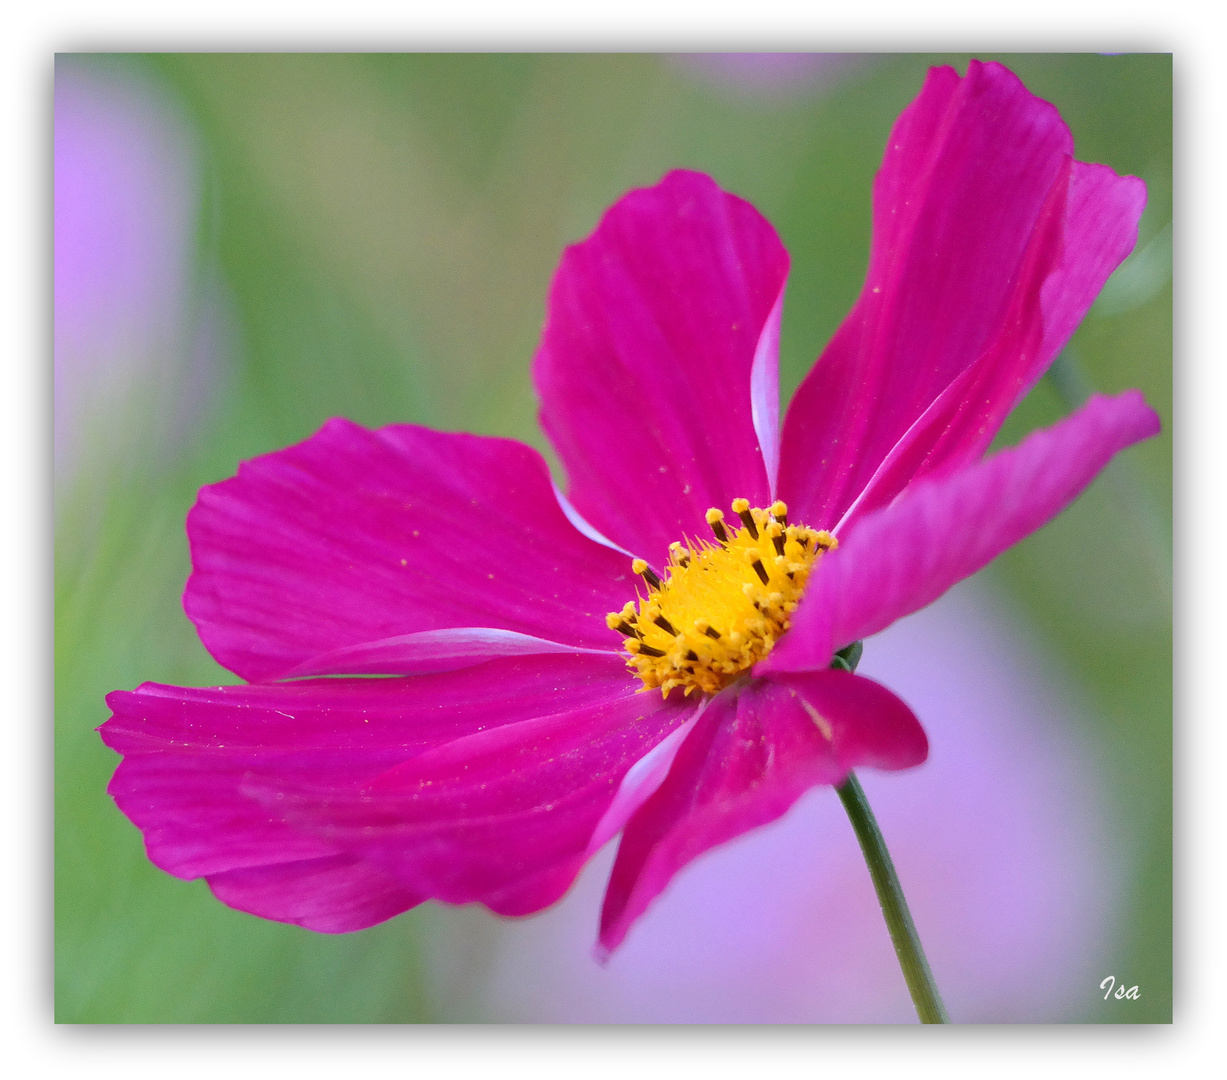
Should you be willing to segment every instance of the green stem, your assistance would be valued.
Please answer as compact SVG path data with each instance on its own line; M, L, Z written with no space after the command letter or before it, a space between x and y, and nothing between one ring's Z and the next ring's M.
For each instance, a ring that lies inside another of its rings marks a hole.
M870 872L895 950L918 1015L922 1023L944 1023L948 1020L903 893L898 877L883 837L861 787L853 773L849 772L846 781L836 789L853 826Z

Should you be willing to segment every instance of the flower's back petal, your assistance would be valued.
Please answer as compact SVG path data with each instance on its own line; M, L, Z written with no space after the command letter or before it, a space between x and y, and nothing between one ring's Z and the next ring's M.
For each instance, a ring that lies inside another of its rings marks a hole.
M1112 270L1133 246L1145 191L1140 181L1072 161L1072 137L1053 105L1034 97L1005 67L973 61L964 80L947 68L933 69L921 94L896 121L874 189L874 235L867 281L855 307L793 399L784 425L780 493L796 516L818 527L835 528L855 504L857 514L888 503L913 477L978 458L1018 399L1052 361Z
M787 633L760 668L764 671L804 671L825 668L834 650L883 629L896 620L931 603L954 584L980 570L997 555L1059 514L1094 478L1118 450L1158 433L1161 422L1136 390L1112 398L1096 395L1079 411L1050 428L1032 434L1018 446L946 476L919 481L890 506L865 516L834 552L822 557Z
M754 683L739 693L726 691L713 700L676 756L668 778L627 824L611 876L601 918L600 949L607 953L618 947L630 927L682 867L713 847L778 818L811 786L841 783L849 770L860 765L897 770L917 765L927 757L927 740L917 720L904 703L876 682L845 672L827 670Z
M746 202L721 191L710 178L697 173L672 172L653 188L632 191L612 206L590 238L567 249L551 286L546 323L534 368L543 426L568 470L570 501L589 522L614 542L660 566L671 541L708 534L704 512L741 496L762 507L768 504L774 477L768 478L755 421L768 445L763 448L768 461L776 461L778 317L788 270L788 256L771 225Z
M424 631L485 626L590 649L617 649L619 639L605 626L604 615L635 595L627 557L581 535L568 521L556 499L546 465L537 452L517 442L399 425L372 432L337 418L305 442L243 464L236 477L203 489L187 520L193 567L183 606L215 659L247 680L273 680L302 667L315 673L355 674L376 669L321 665L318 659L327 654ZM401 655L401 664L378 669L387 674L422 669Z
M1044 338L1024 391L1043 373L1083 319L1113 270L1132 252L1137 240L1137 226L1147 201L1146 185L1138 177L1117 175L1111 168L1103 165L1074 162L1069 191L1062 263L1044 284L1042 302L1044 321Z

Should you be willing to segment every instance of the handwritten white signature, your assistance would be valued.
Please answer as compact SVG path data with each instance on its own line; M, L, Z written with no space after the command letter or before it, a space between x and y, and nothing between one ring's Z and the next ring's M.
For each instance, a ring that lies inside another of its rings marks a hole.
M1104 1000L1108 1000L1111 995L1118 999L1124 999L1139 1000L1139 987L1135 985L1127 989L1123 983L1113 992L1116 981L1115 976L1109 975L1100 983L1100 989L1105 989Z

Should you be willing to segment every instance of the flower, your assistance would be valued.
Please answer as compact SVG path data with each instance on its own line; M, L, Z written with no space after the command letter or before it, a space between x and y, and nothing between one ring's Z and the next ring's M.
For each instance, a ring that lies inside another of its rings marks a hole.
M554 280L534 369L543 426L567 470L569 495L559 494L540 455L517 442L399 425L372 432L337 418L303 443L242 465L236 477L204 489L187 520L193 566L183 603L210 653L249 685L191 689L153 685L111 694L103 739L124 756L109 791L143 832L151 860L181 878L203 877L227 905L330 933L363 928L431 898L521 916L556 902L594 851L622 833L601 917L600 948L611 951L679 869L706 850L782 815L810 786L841 783L852 767L909 768L926 759L927 739L908 706L876 681L829 667L835 652L924 606L1061 511L1120 449L1159 430L1140 393L1093 398L1077 413L1009 450L982 458L1003 419L1049 364L1133 243L1146 192L1141 181L1073 160L1069 129L1003 66L972 62L966 78L939 67L895 125L874 188L873 246L863 293L778 423L777 345L789 259L773 229L751 206L698 173L678 172L620 199L587 240L566 250Z

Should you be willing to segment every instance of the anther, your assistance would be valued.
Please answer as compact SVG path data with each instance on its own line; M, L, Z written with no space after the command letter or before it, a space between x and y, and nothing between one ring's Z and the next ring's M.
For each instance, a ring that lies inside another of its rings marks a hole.
M635 559L632 563L632 571L643 578L650 588L655 590L659 590L661 586L661 580L643 559Z
M777 501L766 509L752 507L746 498L731 501L735 519L713 507L705 515L715 541L683 540L670 543L662 574L652 569L644 559L633 559L632 569L648 586L622 608L607 615L607 624L622 636L622 647L631 668L648 688L659 689L666 697L678 687L687 695L716 693L769 654L780 636L786 632L815 559L838 544L831 533L787 522L787 506Z
M739 498L732 501L732 510L737 513L743 524L754 540L759 538L758 530L748 500L743 498Z
M783 534L784 530L776 521L767 526L767 535L771 538L778 556L784 556L786 539Z
M627 637L641 638L640 632L627 622L616 614L611 613L607 618L607 624L609 628L615 630Z

